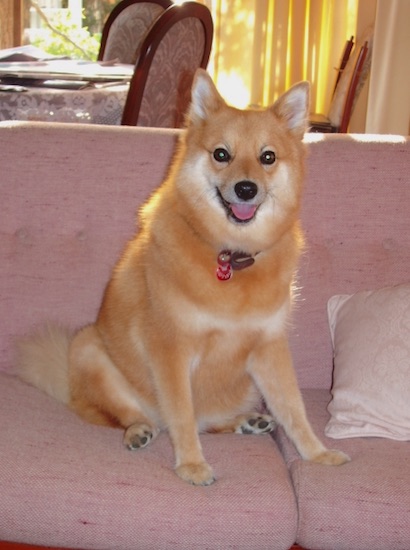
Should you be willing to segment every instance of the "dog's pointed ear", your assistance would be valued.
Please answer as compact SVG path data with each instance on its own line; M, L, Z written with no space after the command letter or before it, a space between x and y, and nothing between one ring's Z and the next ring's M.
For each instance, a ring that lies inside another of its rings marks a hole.
M198 69L195 74L192 87L191 96L191 103L189 111L189 120L193 123L197 123L206 119L214 112L221 108L226 103L217 90L209 74L204 69Z
M289 129L296 135L302 139L307 127L307 121L309 113L309 98L310 86L308 82L304 81L293 86L274 103L271 108L278 117L284 120L287 124Z

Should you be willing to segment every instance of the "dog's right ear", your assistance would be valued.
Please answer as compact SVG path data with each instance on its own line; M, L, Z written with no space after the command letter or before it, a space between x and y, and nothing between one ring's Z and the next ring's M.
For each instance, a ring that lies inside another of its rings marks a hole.
M209 74L204 69L198 69L195 74L192 87L191 96L191 103L188 115L188 117L191 123L199 123L207 119L210 115L218 110L226 104L224 100L217 90Z

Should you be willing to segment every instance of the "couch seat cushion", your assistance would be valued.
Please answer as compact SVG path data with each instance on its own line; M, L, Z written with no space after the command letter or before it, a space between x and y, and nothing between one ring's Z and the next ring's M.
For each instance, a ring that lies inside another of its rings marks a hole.
M201 438L205 454L215 471L218 481L210 487L193 487L180 480L173 472L173 453L167 434L162 434L146 449L132 453L123 448L121 431L86 424L57 402L10 376L0 374L0 411L2 426L0 473L0 539L39 544L103 550L140 549L212 549L231 548L248 550L285 549L291 546L296 536L297 514L293 489L287 468L271 436L219 435L206 434Z
M277 440L289 467L297 496L299 511L299 523L297 541L303 548L331 550L408 550L410 546L410 494L408 481L410 477L410 443L377 438L355 438L335 441L324 436L324 429L329 417L326 408L331 398L330 393L325 390L304 390L303 394L309 419L318 435L328 447L340 449L350 455L352 462L339 467L321 466L302 461L292 445L280 429L277 434Z

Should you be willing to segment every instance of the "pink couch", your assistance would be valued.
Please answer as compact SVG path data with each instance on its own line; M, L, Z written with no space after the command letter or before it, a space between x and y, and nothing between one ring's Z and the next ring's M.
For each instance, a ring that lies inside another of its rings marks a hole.
M271 436L201 435L204 450L219 479L214 485L204 488L192 487L180 481L172 471L173 457L167 434L163 434L147 449L132 454L122 447L120 431L88 425L53 400L9 375L13 373L13 340L49 318L76 327L93 320L112 267L125 242L134 232L135 210L164 177L179 131L33 123L0 123L0 370L1 457L0 462L0 540L86 549L287 549L296 541L304 548L330 550L408 550L410 546L410 443L379 438L329 439L324 436L332 376L332 349L326 314L326 304L330 296L401 283L410 279L410 142L399 138L339 135L308 135L308 172L302 216L308 243L298 278L300 296L294 314L290 337L295 363L311 423L327 445L348 452L353 462L335 469L303 462L280 429Z

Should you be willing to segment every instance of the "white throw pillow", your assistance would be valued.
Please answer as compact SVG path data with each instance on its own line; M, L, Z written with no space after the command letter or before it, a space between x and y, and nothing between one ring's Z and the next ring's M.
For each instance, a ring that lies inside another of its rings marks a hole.
M367 436L382 437L404 441L410 440L410 283L378 290L360 292L351 296L347 295L335 296L330 299L328 305L328 314L334 352L334 373L332 393L333 398L328 408L331 416L325 430L326 435L335 439Z

